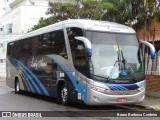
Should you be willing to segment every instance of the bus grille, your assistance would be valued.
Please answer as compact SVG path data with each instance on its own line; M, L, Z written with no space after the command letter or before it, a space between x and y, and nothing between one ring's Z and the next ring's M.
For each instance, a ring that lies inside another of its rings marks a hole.
M136 94L140 92L139 90L131 90L121 91L117 91L113 90L115 91L111 90L111 91L106 93L109 95L132 95Z

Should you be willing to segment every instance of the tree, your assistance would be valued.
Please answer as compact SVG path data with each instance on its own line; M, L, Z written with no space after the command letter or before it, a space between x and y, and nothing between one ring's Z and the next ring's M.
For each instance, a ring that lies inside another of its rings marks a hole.
M48 20L43 18L44 17L41 17L38 23L38 24L35 25L31 28L32 29L27 31L30 32L32 31L43 27L49 25L49 24Z
M160 5L159 1L155 0L144 0L145 17L144 24L145 22L144 27L144 32L143 39L146 40L149 38L146 39L146 37L150 36L150 39L152 35L153 36L152 40L153 46L155 43L156 28L156 24L158 20L159 14L159 6L160 8L159 3ZM152 60L149 58L148 57L147 64L147 69L150 70L151 70L149 74L155 74L156 68L158 62L156 61L159 59L153 60Z
M101 15L102 11L100 6L102 2L98 0L81 0L83 1L78 0L77 2L73 3L54 3L50 2L49 5L49 7L47 11L47 14L56 15L62 16L60 17L63 19L69 18L72 19L77 19L79 18L84 19L82 18L89 19L99 19Z
M108 10L107 11L104 15L103 17L103 21L104 20L114 21L115 22L128 25L131 26L132 26L132 25L135 20L139 20L143 19L144 10L143 9L143 0L102 0L104 3L102 7Z
M97 0L77 0L76 2L70 3L64 3L60 2L52 3L54 2L49 2L49 7L46 13L47 14L52 16L46 19L42 18L41 18L38 23L38 24L33 26L30 31L38 29L45 26L58 22L63 20L70 19L92 19L99 20L104 11L103 10L101 7L102 3L101 1Z
M153 16L160 16L159 6L159 2L157 2L157 0L75 0L75 2L70 3L56 2L58 3L49 2L49 7L46 13L47 14L52 16L46 19L42 18L41 18L38 24L34 26L33 26L31 30L34 30L47 25L53 24L53 23L68 19L87 19L100 20L111 21L127 25L133 27L134 29L138 29L144 26L144 28L152 22L150 21L155 21L155 18L151 19ZM156 9L153 9L153 5L154 5L155 1L156 3ZM143 1L147 1L146 3ZM148 6L149 4L149 7L145 7ZM146 36L145 33L144 36Z

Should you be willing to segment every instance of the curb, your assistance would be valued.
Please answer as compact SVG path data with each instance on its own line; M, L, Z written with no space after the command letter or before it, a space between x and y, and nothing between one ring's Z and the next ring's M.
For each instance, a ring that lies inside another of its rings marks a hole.
M155 106L154 111L160 112L160 108L156 108Z
M5 81L1 81L0 79L0 82L7 82Z
M1 80L0 78L0 82L6 82L6 80Z
M143 105L137 105L137 106L147 110L151 110L155 111L160 112L160 108L156 108L156 107L150 105L146 105L142 104Z
M154 110L154 107L152 106L141 104L137 104L136 106L142 109L149 110Z

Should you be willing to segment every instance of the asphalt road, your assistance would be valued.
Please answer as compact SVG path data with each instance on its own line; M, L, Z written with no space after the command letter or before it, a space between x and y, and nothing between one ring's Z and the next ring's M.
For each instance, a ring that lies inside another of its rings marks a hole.
M117 118L119 117L113 118L106 118L103 113L105 112L109 114L115 111L122 112L143 111L145 110L141 108L136 106L115 106L111 105L103 106L87 106L72 104L68 106L65 106L60 104L56 104L56 100L53 98L46 97L27 93L17 94L14 93L14 89L7 87L4 81L0 81L0 111L43 111L47 111L54 112L50 114L55 114L58 116L53 118L59 120L62 119L68 120L73 119L79 120L84 119L90 119L95 120L93 119L102 120L113 120L120 119L124 120L123 117ZM86 116L90 116L90 114L95 114L94 118L89 117L85 118L83 117ZM41 118L47 120L52 118ZM13 118L16 120L21 119L19 118ZM33 120L37 118L31 118ZM150 118L148 118L146 119L150 120ZM98 114L102 114L102 116L100 115ZM7 119L5 118L4 118L2 119ZM142 118L138 119L141 120L141 119ZM156 118L157 120L159 119L157 118ZM97 117L96 115L97 113Z

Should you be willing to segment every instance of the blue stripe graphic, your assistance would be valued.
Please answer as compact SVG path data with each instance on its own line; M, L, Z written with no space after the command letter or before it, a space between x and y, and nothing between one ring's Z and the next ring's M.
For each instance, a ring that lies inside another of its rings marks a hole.
M131 84L117 84L105 83L97 81L96 82L102 83L100 84L105 84L107 86L112 90L131 90L138 89L140 86L137 85L137 83Z
M120 90L115 86L111 86L111 88L115 90Z
M117 87L121 90L128 90L128 89L120 85L117 85Z
M19 72L20 73L21 73L22 78L27 82L30 89L33 94L34 90L32 86L28 80L25 78L27 78L25 74L23 73L24 72L19 69L19 65L13 60L13 61L17 67Z
M50 55L47 56L50 58L59 65L70 79L77 90L79 94L80 93L81 93L83 97L85 103L87 103L87 90L86 86L85 86L81 84L77 84L77 80L76 79L65 67L52 56ZM84 90L85 90L85 92L81 91Z
M26 81L25 77L19 68L14 62L13 60L12 63L15 67L21 76L24 80L26 87L27 87L27 91L30 92L30 88L28 84L28 81Z
M32 78L32 76L31 78L27 72L24 67L17 63L19 62L17 62L18 61L12 60L15 61L15 63L22 67L23 69L22 68L22 73L29 78L28 80L26 79L24 80L30 81L31 81L31 82L35 88L37 90L38 94L42 94L40 90Z
M118 90L116 89L121 90L130 90L140 88L135 84L111 84L107 83L109 84L105 84L113 90Z
M20 62L13 58L16 62L20 64L29 74L33 77L40 86L42 90L45 94L47 96L49 96L49 94L45 87L43 85L40 81L33 73L34 72L32 72L25 66Z

